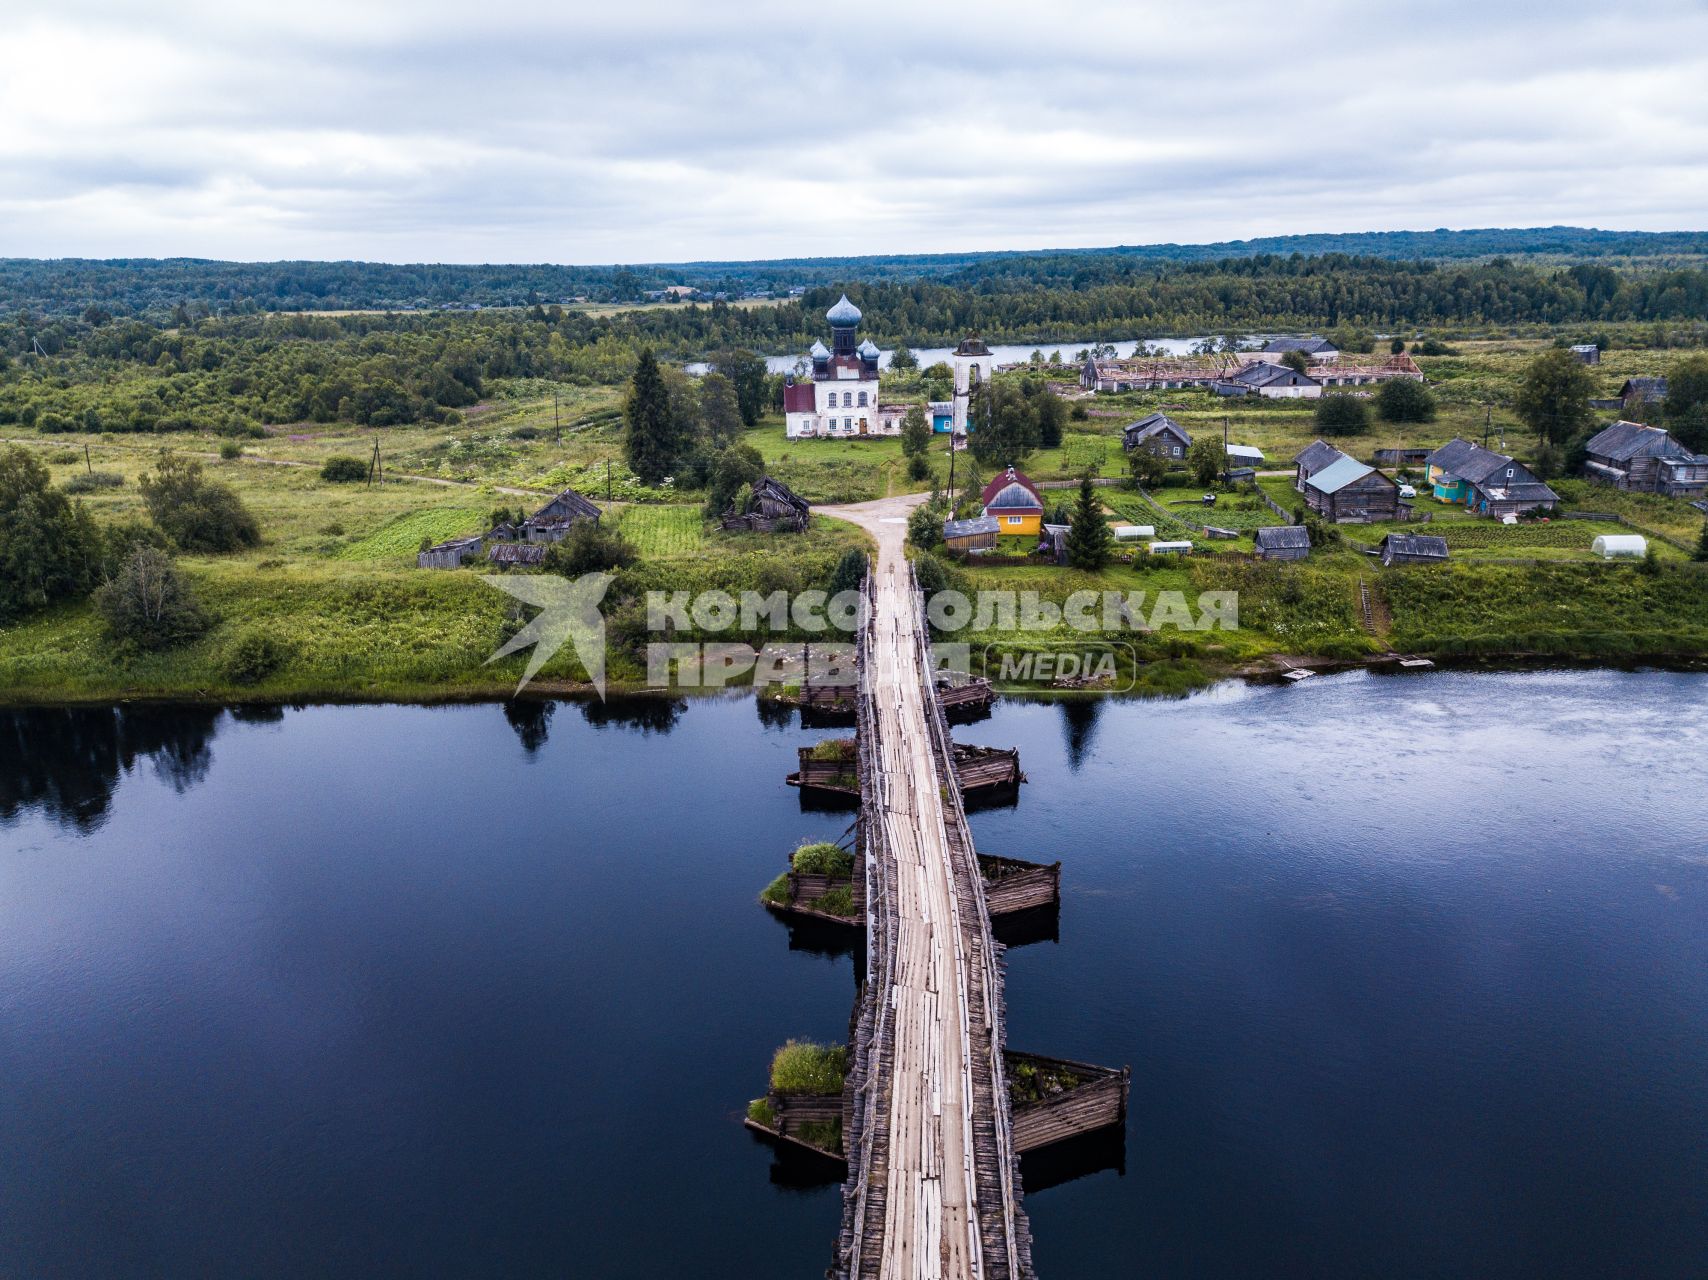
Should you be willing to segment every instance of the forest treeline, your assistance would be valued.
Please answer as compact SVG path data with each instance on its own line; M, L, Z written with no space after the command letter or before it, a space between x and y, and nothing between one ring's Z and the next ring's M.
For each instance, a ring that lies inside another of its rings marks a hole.
M1043 288L1020 279L990 279L974 287L942 281L843 283L812 288L797 300L765 306L683 305L598 315L553 304L502 310L344 314L264 313L154 320L116 317L96 306L74 317L20 309L0 320L0 423L103 430L213 429L238 431L261 423L350 421L375 426L443 419L482 398L491 379L539 378L607 386L628 379L643 348L680 361L736 348L772 354L803 350L825 332L824 313L844 288L866 314L862 330L884 345L943 346L972 333L994 340L1054 343L1170 335L1221 335L1280 330L1450 333L1546 326L1653 325L1655 342L1701 343L1708 309L1708 270L1693 267L1637 269L1598 261L1557 265L1501 259L1456 264L1330 256L1253 257L1161 266L1100 261L1097 278Z
M594 302L631 301L672 284L735 295L758 290L786 293L792 287L937 281L965 288L1083 288L1177 265L1291 257L1453 262L1494 257L1597 260L1641 270L1686 265L1708 254L1708 232L1620 232L1568 227L1411 231L1283 236L1195 245L1165 244L1062 250L811 258L669 264L584 266L548 264L405 264L292 261L247 263L196 259L0 259L0 308L74 317L88 310L169 322L181 306L187 316L274 311L520 306L581 298Z

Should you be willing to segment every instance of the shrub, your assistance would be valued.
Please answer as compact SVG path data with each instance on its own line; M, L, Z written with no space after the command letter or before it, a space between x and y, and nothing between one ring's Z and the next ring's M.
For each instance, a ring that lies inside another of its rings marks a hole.
M112 472L98 471L79 473L67 478L61 486L67 494L81 494L122 487L125 483L122 475Z
M565 538L549 549L544 565L550 571L569 576L628 567L634 564L639 558L634 546L617 529L605 530L600 523L584 520L572 524Z
M1368 431L1369 419L1367 406L1363 400L1349 394L1335 394L1322 397L1318 402L1314 416L1315 425L1318 431L1325 435L1360 435Z
M206 478L199 462L163 452L153 473L145 473L139 483L150 516L180 550L196 552L226 552L259 544L261 531L255 517L229 487Z
M832 573L827 589L829 594L833 596L843 591L858 590L866 572L867 564L867 554L858 548L851 548L840 557Z
M919 550L930 550L942 544L943 540L942 525L947 515L944 506L940 501L934 500L923 504L910 513L908 520L908 541Z
M124 561L116 575L98 589L94 599L112 637L121 643L143 649L160 649L195 638L207 628L207 618L170 555L156 548L143 546L133 551Z
M367 480L369 473L369 464L355 457L336 455L329 458L324 462L319 475L323 481L331 483L352 483Z
M796 1094L822 1096L834 1095L842 1092L847 1069L847 1050L845 1046L822 1045L808 1041L790 1040L775 1053L771 1071L771 1088L779 1094Z
M1392 378L1383 384L1376 397L1378 414L1385 421L1391 423L1420 423L1434 421L1436 414L1435 399L1422 384L1410 378Z
M929 460L924 454L913 454L908 458L907 472L909 480L920 481L929 478L933 471Z
M242 457L243 453L242 446L233 441L225 441L220 445L219 456L222 461L235 461Z
M222 662L222 668L226 677L236 684L249 685L257 683L274 673L289 656L287 648L268 631L254 625L242 631L228 644Z

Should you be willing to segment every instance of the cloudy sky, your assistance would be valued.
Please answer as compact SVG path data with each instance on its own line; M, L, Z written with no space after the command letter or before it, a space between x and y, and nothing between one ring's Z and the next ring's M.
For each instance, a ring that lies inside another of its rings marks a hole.
M164 0L157 2L6 4L0 61L0 256L157 256L469 261L612 262L1189 242L1311 231L1571 224L1638 230L1708 228L1708 3L1697 2L1260 3L890 4L589 3Z

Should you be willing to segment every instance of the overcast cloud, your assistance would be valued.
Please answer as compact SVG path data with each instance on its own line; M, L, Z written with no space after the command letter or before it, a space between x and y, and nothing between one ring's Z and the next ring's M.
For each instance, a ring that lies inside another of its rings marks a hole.
M1313 231L1567 224L1650 230L1708 228L1708 3L1355 3L990 5L561 3L202 3L7 2L0 16L0 255L610 262L1191 242Z

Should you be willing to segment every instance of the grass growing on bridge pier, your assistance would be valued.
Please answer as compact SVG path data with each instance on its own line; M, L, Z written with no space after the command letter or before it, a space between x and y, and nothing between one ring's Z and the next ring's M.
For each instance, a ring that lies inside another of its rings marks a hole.
M798 873L844 877L853 875L853 854L830 842L818 842L802 845L795 850L792 859L793 869Z
M848 1051L846 1045L825 1045L809 1041L791 1040L776 1051L771 1068L771 1089L779 1094L832 1095L842 1093L848 1065Z

